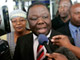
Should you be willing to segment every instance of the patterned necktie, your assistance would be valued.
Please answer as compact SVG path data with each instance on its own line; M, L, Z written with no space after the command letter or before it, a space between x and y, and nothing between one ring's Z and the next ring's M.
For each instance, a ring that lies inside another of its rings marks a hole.
M39 45L37 51L37 60L43 60L45 58L44 51L44 46L43 45Z
M76 39L75 43L77 47L80 47L80 32L78 28L76 31Z

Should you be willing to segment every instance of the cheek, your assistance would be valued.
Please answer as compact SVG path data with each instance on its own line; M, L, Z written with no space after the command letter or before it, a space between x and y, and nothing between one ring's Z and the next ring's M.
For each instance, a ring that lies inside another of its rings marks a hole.
M15 28L16 25L12 23L13 28Z
M36 24L36 22L34 21L29 21L29 25L30 27L34 27Z
M69 9L67 8L65 8L65 11L69 11Z
M61 9L58 10L60 14L61 10Z
M26 23L25 23L21 25L24 27L26 27Z
M50 26L51 23L51 19L50 18L46 21Z
M73 20L77 20L78 18L78 16L74 15L72 17Z

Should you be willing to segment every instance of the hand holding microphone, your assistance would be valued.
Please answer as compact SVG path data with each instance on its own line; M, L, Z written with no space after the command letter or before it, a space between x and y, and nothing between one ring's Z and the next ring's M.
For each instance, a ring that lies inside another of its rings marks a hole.
M68 37L64 35L56 35L58 36L53 36L51 40L52 43L53 41L53 44L60 46L67 47L67 48L71 46L72 44L70 42Z
M68 60L66 56L62 54L58 53L53 53L51 54L47 53L46 56L48 56L48 60L52 60L53 57L55 60Z
M64 56L64 59L67 60L67 58L68 58L68 60L78 60L76 57L70 50L64 47L61 47L54 52L58 53L57 55L61 55L61 56ZM39 44L44 45L47 51L47 53L51 53L46 55L47 56L49 57L52 56L54 54L51 50L48 44L48 38L45 35L41 34L38 37ZM55 43L57 43L57 44L61 44L61 46L64 46L64 45L66 46L68 42L70 43L69 40L67 36L64 36L64 35L58 35L58 36L53 37L52 39L57 39L60 40L59 42L63 42L64 41L66 44L63 43L62 45L61 43L58 43L58 41L56 41ZM53 57L51 57L52 59L54 58L54 59L57 60L60 56L57 56L57 59L55 59L54 55ZM67 40L67 43L66 42L65 40ZM62 57L61 59L63 59ZM65 56L67 56L65 57ZM68 57L66 58L66 57ZM54 41L53 42L54 42ZM63 44L64 44L64 45Z

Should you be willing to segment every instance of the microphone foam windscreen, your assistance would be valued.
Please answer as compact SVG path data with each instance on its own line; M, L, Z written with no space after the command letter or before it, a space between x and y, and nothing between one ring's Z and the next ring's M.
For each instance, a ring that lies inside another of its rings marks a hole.
M43 44L48 42L48 38L43 34L41 34L38 36L38 40L40 45L45 45Z

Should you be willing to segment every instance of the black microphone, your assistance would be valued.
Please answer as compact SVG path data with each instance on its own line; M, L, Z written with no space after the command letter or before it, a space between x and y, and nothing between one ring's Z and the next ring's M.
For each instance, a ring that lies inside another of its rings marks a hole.
M52 52L48 44L48 40L49 41L47 37L43 34L41 34L38 36L38 40L40 45L44 45L47 51L47 53L52 53Z
M54 52L59 53L60 53L64 55L69 59L67 60L78 60L78 59L73 52L69 50L70 49L63 47L61 47Z

